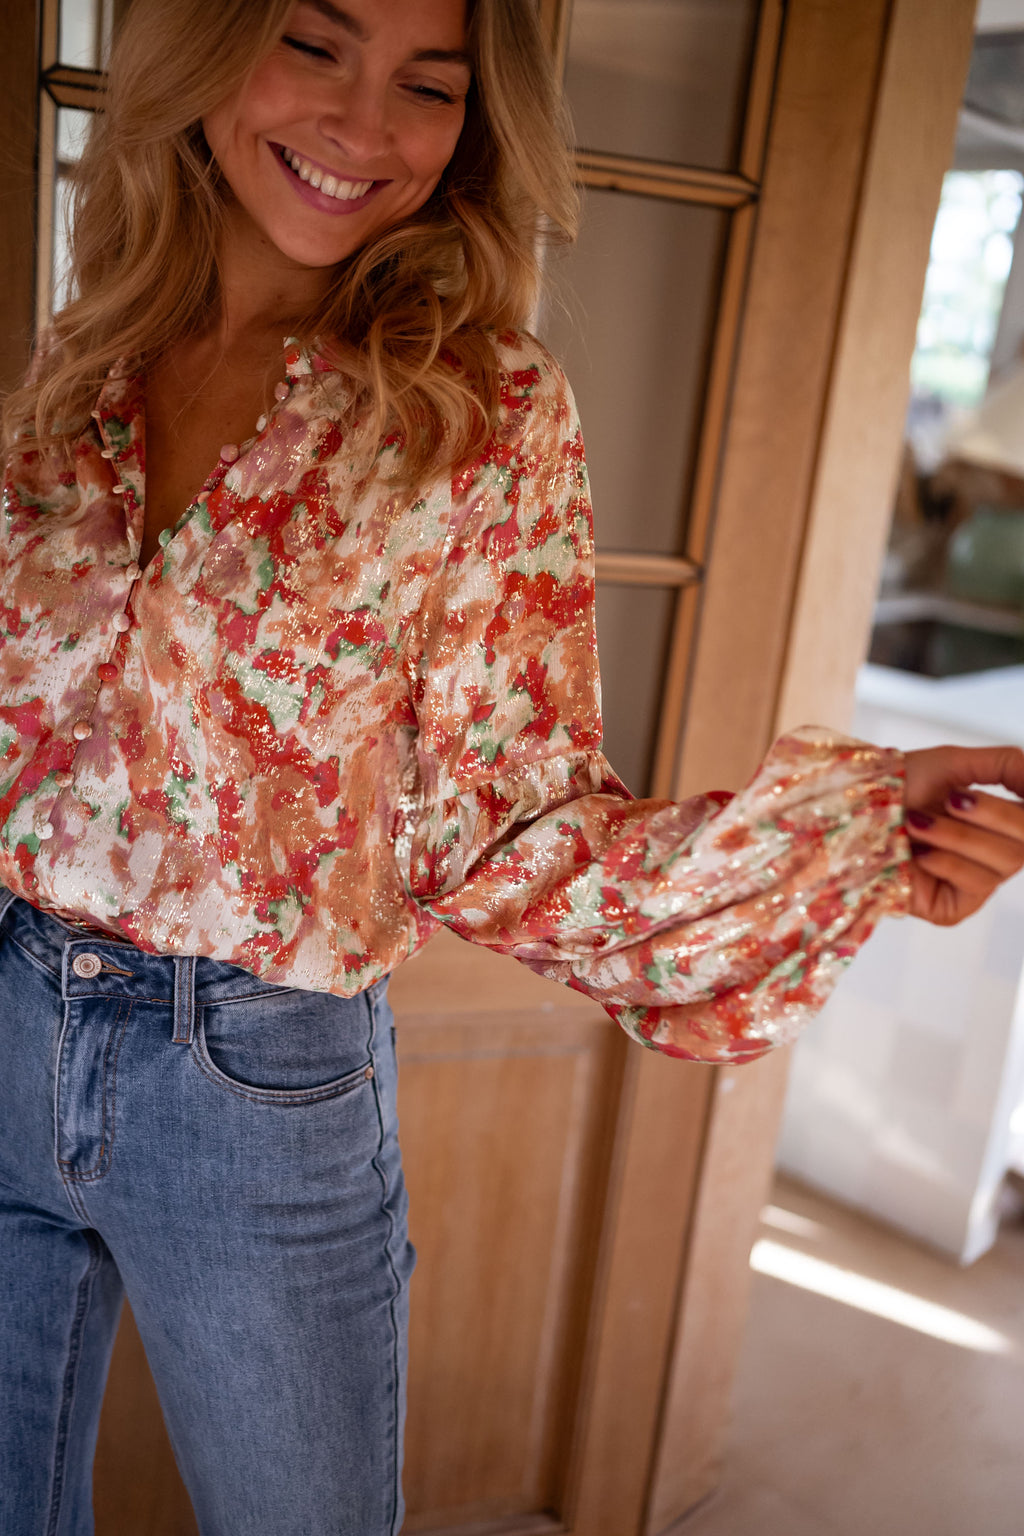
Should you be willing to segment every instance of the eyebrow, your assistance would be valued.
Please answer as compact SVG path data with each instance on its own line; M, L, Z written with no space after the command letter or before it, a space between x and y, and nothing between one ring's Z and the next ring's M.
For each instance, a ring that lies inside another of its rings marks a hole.
M339 26L358 41L364 43L368 41L369 35L364 27L356 18L333 3L333 0L305 0L309 5L330 21ZM417 62L435 62L459 64L471 69L473 64L470 56L465 50L421 49L412 54L411 58Z

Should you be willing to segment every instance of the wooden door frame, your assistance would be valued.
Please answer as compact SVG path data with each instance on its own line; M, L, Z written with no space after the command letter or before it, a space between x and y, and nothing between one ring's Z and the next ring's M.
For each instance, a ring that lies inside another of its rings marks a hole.
M23 376L32 341L34 314L37 104L35 69L25 65L37 57L37 6L24 1L10 8L4 20L4 46L0 53L0 140L5 148L0 160L0 269L4 277L0 289L0 392L16 387Z
M774 736L805 721L846 728L856 676L867 646L901 453L911 358L941 181L951 163L957 115L971 52L975 0L790 0L715 527L676 786L678 796L712 784L740 785ZM749 1297L748 1257L771 1172L787 1077L787 1052L748 1067L713 1069L700 1186L681 1273L676 1335L669 1355L659 1441L651 1468L645 1536L657 1536L712 1491L719 1477L731 1388Z

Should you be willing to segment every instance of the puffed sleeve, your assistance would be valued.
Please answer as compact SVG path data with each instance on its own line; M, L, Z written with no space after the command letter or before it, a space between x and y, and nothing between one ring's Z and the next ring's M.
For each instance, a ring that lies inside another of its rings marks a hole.
M484 460L458 481L451 536L421 612L407 667L418 727L415 788L408 798L402 857L410 896L431 916L454 930L595 998L636 1039L663 1052L694 1060L746 1060L790 1039L825 999L836 978L883 913L906 908L908 847L902 825L901 755L812 729L779 740L752 781L738 796L714 792L679 803L633 799L601 756L600 702L594 627L594 559L587 477L575 408L564 379L546 354L535 351L532 362L506 375L502 425Z

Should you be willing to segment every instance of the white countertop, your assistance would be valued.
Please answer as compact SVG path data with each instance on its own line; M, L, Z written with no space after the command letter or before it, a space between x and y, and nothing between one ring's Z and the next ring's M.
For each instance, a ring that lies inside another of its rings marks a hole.
M869 663L860 668L856 688L857 705L904 714L961 732L965 731L995 741L1024 746L1024 666L1015 666L939 679L931 678Z

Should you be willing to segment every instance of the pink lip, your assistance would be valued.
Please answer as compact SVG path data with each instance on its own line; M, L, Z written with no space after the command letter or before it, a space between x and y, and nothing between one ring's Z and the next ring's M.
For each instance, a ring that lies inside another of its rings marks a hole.
M329 214L342 215L354 213L366 207L380 189L387 182L375 181L370 190L358 198L342 201L323 193L306 182L286 163L281 152L282 146L271 143L270 147L275 160L297 194L312 207Z

